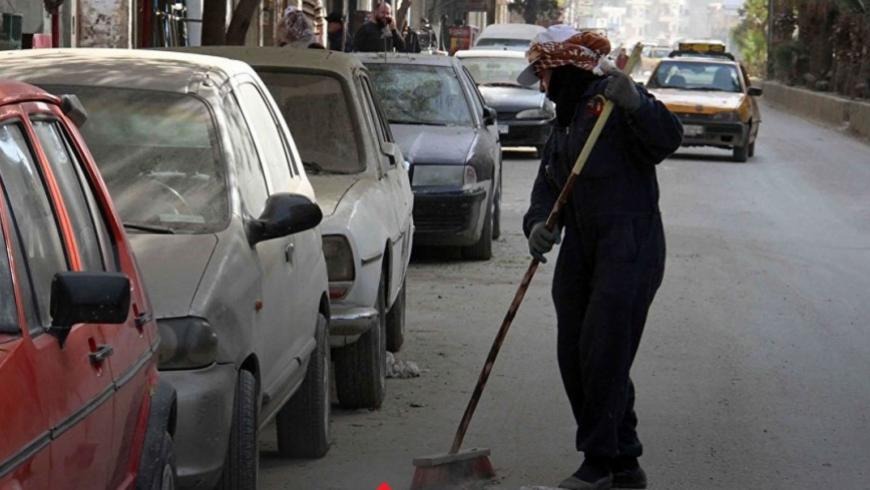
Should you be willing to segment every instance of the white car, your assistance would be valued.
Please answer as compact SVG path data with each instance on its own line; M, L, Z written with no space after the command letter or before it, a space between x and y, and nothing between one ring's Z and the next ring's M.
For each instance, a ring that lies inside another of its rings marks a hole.
M328 272L331 306L330 337L335 365L336 392L341 405L350 408L378 408L384 399L386 350L397 351L403 343L405 319L405 283L414 232L412 215L413 197L406 163L380 107L365 67L353 56L324 50L279 48L209 47L193 48L194 52L237 59L250 64L269 88L292 132L324 216L321 228Z

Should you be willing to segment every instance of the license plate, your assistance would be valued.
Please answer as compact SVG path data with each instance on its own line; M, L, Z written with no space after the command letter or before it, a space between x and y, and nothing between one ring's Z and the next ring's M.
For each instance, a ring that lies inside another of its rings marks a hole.
M703 134L704 130L704 126L694 125L684 125L683 128L685 136L697 136Z
M501 126L501 124L498 128L499 135L500 134L508 134L509 132L509 126Z

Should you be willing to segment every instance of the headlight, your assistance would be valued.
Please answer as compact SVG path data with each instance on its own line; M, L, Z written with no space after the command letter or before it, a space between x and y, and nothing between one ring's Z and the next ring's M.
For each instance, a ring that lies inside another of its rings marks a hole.
M739 119L739 114L735 111L724 111L713 114L712 119L722 121L735 121Z
M205 319L194 317L185 317L157 321L161 339L158 352L158 367L163 370L184 369L193 369L208 366L215 362L217 357L218 338L214 330Z
M323 251L327 266L328 280L331 282L342 282L353 281L355 277L355 268L352 250L346 237L342 235L329 235L323 237L322 242Z
M413 185L418 186L457 186L470 185L477 182L477 175L473 166L469 165L415 165L413 173Z

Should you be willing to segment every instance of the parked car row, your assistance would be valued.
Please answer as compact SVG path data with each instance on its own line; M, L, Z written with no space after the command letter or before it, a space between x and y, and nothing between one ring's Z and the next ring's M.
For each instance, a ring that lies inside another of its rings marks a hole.
M384 399L386 351L398 351L404 343L407 271L413 242L460 246L468 258L488 259L499 227L502 166L495 112L487 107L467 71L455 59L431 56L363 58L320 50L215 47L184 52L129 50L57 50L0 53L0 78L24 81L0 85L0 219L7 255L0 262L4 322L0 327L0 372L22 381L0 389L0 406L15 429L0 437L0 486L70 488L121 486L135 480L152 489L166 482L189 488L256 488L258 465L258 432L274 421L282 457L321 457L328 452L331 378L342 407L378 408ZM415 83L395 85L395 80L408 76Z

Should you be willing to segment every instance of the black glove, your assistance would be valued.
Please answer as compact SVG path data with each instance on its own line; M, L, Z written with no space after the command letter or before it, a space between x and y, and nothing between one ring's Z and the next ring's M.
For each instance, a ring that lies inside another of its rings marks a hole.
M542 263L546 263L547 261L544 255L550 251L555 244L561 243L561 229L557 228L553 230L548 230L545 225L545 222L540 222L532 226L528 241L529 245L530 255Z
M614 102L614 104L629 112L633 112L640 108L642 102L641 95L638 91L635 82L627 75L621 71L617 70L611 70L608 79L604 92L605 97Z

